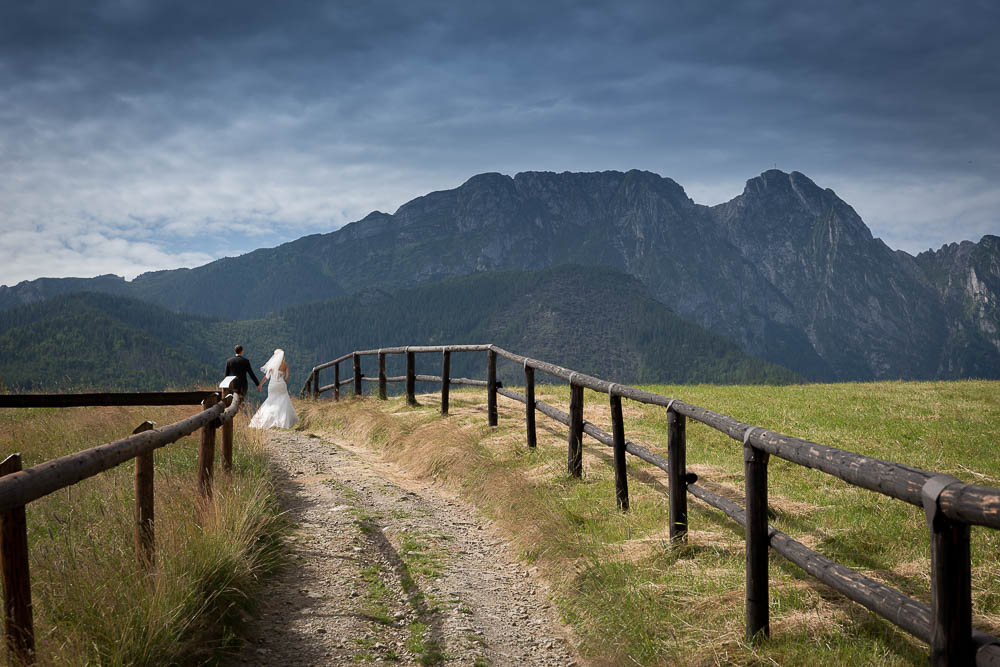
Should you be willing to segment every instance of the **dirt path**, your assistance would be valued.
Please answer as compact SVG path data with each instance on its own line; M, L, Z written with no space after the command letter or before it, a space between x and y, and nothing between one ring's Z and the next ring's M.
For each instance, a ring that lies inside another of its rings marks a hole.
M296 526L291 541L291 562L271 581L259 618L251 624L248 643L235 663L262 665L318 665L372 662L385 664L540 665L575 665L571 649L541 584L530 569L518 563L472 508L433 486L406 478L367 450L291 431L273 431L270 445L283 506Z

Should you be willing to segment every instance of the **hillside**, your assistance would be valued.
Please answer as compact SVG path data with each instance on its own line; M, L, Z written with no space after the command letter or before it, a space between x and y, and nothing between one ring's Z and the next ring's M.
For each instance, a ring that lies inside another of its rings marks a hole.
M234 321L179 314L126 297L89 293L66 295L8 311L0 333L0 378L11 389L121 388L150 389L217 381L233 343L242 342L251 361L259 366L276 346L285 348L293 370L291 385L297 389L310 367L355 349L397 345L490 341L517 351L622 382L689 382L742 383L794 382L799 378L785 369L744 355L734 344L680 318L651 298L637 280L614 271L568 266L537 272L486 273L397 291L369 290L347 297L290 308L263 319ZM477 355L455 355L454 375L484 376L484 360ZM420 372L436 372L437 359L419 361ZM520 373L501 366L501 377L516 381ZM401 373L402 359L393 357L390 373Z
M0 325L0 386L17 391L68 391L76 389L153 390L210 382L214 379L199 339L212 323L208 318L192 315L179 317L164 308L128 298L96 293L82 293L58 296L43 302L7 310Z
M573 266L564 266L537 272L501 272L478 274L395 292L369 291L319 304L290 308L281 314L286 321L309 323L296 329L296 341L304 350L316 350L321 358L330 359L351 350L411 344L437 344L463 342L491 342L517 352L620 382L651 382L658 378L673 378L677 382L751 383L796 381L798 377L783 368L749 357L732 343L681 318L659 304L636 279L611 270ZM461 354L452 359L454 374L483 377L485 361L476 355ZM520 371L500 365L501 378L524 381ZM420 372L435 372L439 360L424 360Z
M0 288L0 307L4 308L83 288L131 295L172 309L235 319L258 318L287 306L350 295L369 288L392 290L485 271L541 269L567 263L607 267L634 276L647 287L651 296L677 314L737 343L746 352L788 367L813 380L904 378L1000 377L1000 238L992 236L915 257L891 249L872 235L857 213L831 190L821 188L801 173L771 170L749 180L742 195L713 208L694 203L676 181L646 172L480 174L455 189L420 196L391 214L376 212L333 233L317 235L195 268L146 274L128 283L109 275L94 279L38 280ZM236 280L241 288L220 300L213 287Z

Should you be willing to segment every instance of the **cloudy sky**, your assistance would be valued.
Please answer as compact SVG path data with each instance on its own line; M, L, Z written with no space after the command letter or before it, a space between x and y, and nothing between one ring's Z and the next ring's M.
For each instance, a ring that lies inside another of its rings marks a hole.
M338 227L375 209L391 212L416 195L454 187L484 171L647 169L675 179L699 203L717 204L740 193L746 180L770 167L801 171L846 199L890 246L911 252L1000 231L1000 5L993 0L845 2L585 1L581 0L260 2L136 0L80 1L41 0L0 5L0 285L38 277L116 273L130 278L143 271L188 266Z

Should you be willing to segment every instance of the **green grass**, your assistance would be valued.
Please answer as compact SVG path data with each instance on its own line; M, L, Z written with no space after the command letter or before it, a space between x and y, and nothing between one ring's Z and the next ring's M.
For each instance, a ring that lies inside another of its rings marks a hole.
M213 500L205 505L196 492L197 437L186 438L155 452L155 514L156 564L148 573L138 562L133 539L133 466L128 463L28 504L27 515L34 621L39 664L170 664L215 661L239 647L239 633L254 606L262 578L279 560L282 526L259 436L237 424L233 477L217 473ZM0 410L0 456L23 451L25 467L128 435L137 424L148 418L163 426L193 414L194 408L77 408Z
M382 568L377 565L373 565L362 569L360 574L367 584L366 597L366 614L373 620L384 625L391 625L393 620L389 613L387 602L390 598L390 593L384 581L384 574Z
M771 553L771 640L755 646L744 641L743 591L744 579L743 528L689 496L689 544L678 548L667 543L666 475L639 460L629 460L631 512L616 511L609 449L585 437L585 475L581 481L566 476L566 428L538 413L539 447L533 452L524 447L523 406L501 398L499 427L485 426L485 394L473 390L452 392L451 417L439 417L434 395L421 396L419 408L405 408L401 400L325 403L306 409L311 428L335 430L366 442L410 471L460 488L553 583L563 616L574 627L583 656L614 663L708 663L927 664L927 646L819 583L777 555ZM1000 382L950 382L767 386L651 386L645 388L732 416L744 422L859 453L951 474L965 481L1000 487ZM772 457L768 476L773 525L825 555L929 603L929 549L925 519L920 509L852 486L821 473ZM687 430L687 466L699 474L701 484L742 503L742 444L689 419ZM1000 635L1000 531L972 527L974 616L977 627ZM625 402L626 436L662 454L666 454L666 421L664 409ZM585 418L610 431L607 395L585 392ZM569 391L564 387L539 386L538 397L566 409Z
M415 621L409 625L409 636L406 642L407 649L416 656L421 665L436 665L445 661L448 657L443 651L440 643L427 637L428 631L427 625L420 621Z

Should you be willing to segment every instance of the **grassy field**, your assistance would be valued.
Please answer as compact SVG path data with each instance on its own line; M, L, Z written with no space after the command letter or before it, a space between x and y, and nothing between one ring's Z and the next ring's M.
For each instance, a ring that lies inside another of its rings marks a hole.
M196 493L197 434L155 451L155 526L157 549L155 568L147 572L138 564L133 537L133 466L128 463L41 499L27 506L32 591L38 660L42 664L166 665L212 663L237 646L237 632L251 606L262 574L276 563L281 522L259 436L244 427L245 420L238 416L235 435L234 471L231 479L217 471L214 500L206 505ZM142 408L0 409L0 458L20 450L25 468L58 456L124 437L146 418L164 425L192 415L198 408Z
M567 477L565 427L539 414L539 448L531 452L524 446L523 405L500 398L500 427L486 427L484 391L454 391L450 418L439 417L437 396L421 396L418 408L404 406L402 399L304 403L301 408L308 427L369 443L414 474L437 480L472 500L555 586L562 614L575 630L583 656L596 664L927 664L927 646L811 578L773 552L771 558L771 641L751 646L743 640L744 530L719 512L690 498L690 540L680 549L667 544L666 474L636 459L629 463L631 510L626 516L615 510L611 450L585 437L584 479ZM645 388L728 414L745 422L860 453L954 475L966 481L1000 487L1000 382L967 381L931 383L882 383L788 386L653 386ZM922 510L772 457L769 485L773 525L825 555L929 603L929 559L927 530ZM742 453L740 443L688 420L688 465L700 478L699 483L742 504ZM1000 635L1000 531L972 528L974 614L977 627ZM663 409L625 402L626 436L665 455L666 421ZM607 395L585 393L585 418L610 431ZM538 397L565 409L569 396L566 387L538 387Z

